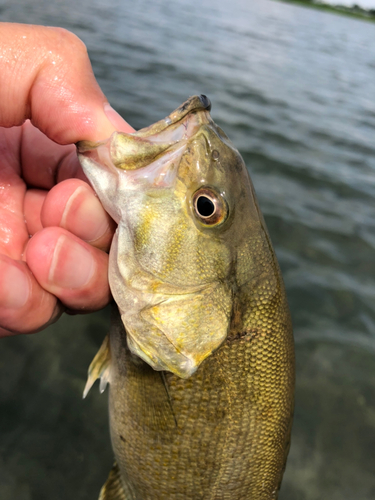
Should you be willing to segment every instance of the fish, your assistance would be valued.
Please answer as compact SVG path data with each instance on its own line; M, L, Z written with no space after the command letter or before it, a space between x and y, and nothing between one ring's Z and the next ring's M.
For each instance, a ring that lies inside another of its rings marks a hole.
M294 403L294 348L291 319L281 273L248 171L240 154L211 116L211 103L205 95L191 97L167 117L132 134L116 132L108 139L97 143L84 141L77 144L78 156L83 169L104 207L118 225L110 250L109 263L109 281L115 304L109 333L90 367L84 396L99 377L101 392L109 382L109 421L115 463L100 493L99 500L266 500L277 499L289 449Z

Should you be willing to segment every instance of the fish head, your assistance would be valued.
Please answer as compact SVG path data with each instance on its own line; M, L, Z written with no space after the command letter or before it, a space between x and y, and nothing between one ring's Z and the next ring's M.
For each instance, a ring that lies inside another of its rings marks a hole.
M224 133L211 119L209 100L204 96L194 96L163 120L132 134L115 133L106 141L95 143L82 142L77 145L80 162L104 207L118 224L110 252L109 279L111 290L119 309L127 334L129 349L157 370L167 370L183 378L189 378L204 360L223 344L234 321L238 323L241 287L257 274L258 269L249 250L249 243L262 229L262 223L247 170L239 153Z

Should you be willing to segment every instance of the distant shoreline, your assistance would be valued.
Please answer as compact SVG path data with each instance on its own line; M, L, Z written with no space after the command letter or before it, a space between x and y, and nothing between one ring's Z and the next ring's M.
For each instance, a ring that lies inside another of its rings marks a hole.
M361 20L375 22L375 9L370 10L363 9L357 6L349 7L339 5L335 6L328 4L315 2L310 0L275 0L280 2L294 4L306 7L325 11L347 16Z

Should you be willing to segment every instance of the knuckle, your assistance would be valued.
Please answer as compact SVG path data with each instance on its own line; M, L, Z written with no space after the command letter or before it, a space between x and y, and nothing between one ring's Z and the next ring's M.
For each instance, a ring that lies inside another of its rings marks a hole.
M87 48L83 41L76 35L67 29L58 27L51 28L55 33L56 42L60 45L69 45L76 50L80 51L87 54Z
M86 46L82 40L73 33L63 28L53 27L55 28L51 28L53 36L49 36L51 32L48 33L47 42L48 50L46 54L46 62L56 64L63 67L70 67L74 61L80 61L80 64L87 62L89 59Z

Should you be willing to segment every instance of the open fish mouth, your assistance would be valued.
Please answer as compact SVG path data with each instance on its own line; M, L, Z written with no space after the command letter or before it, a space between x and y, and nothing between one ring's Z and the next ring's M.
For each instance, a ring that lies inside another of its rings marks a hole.
M95 163L100 166L126 172L129 184L136 184L140 181L149 182L156 186L163 186L168 185L168 171L171 165L176 165L183 152L187 142L199 129L204 122L214 124L209 114L212 105L206 95L192 97L164 119L150 126L131 134L119 132L114 132L108 140L95 143L87 141L77 143L78 156L83 166Z

